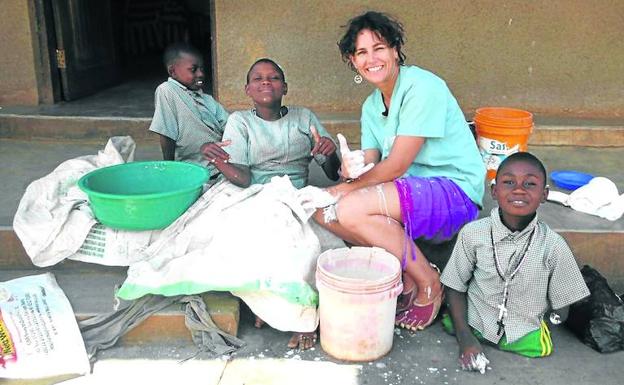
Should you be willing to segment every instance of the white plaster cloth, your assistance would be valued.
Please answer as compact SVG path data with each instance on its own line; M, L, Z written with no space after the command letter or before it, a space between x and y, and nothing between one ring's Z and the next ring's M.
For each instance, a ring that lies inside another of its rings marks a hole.
M67 258L108 265L127 265L136 248L144 247L150 240L152 232L129 232L107 229L106 234L108 244L100 259L77 254L94 224L98 223L89 207L86 194L77 185L77 181L83 176L94 169L133 161L136 144L130 136L117 136L109 139L104 149L99 151L97 155L87 155L64 161L49 174L30 183L20 201L13 223L13 227L34 265L44 267L53 265Z
M607 178L603 177L595 177L587 184L568 194L556 191L551 191L548 196L548 200L557 202L570 207L577 211L597 216L613 221L618 220L624 213L624 194L620 195L614 182Z
M265 185L253 185L246 189L239 188L224 180L219 181L179 218L164 230L140 232L109 229L113 242L106 246L106 252L102 258L87 257L78 253L93 226L98 223L87 203L87 196L76 185L77 179L94 169L133 160L136 145L131 137L112 137L100 153L64 161L50 174L30 184L21 200L14 222L14 227L34 265L50 266L67 258L109 265L130 265L127 279L117 295L129 300L150 293L168 295L195 294L210 290L231 291L245 301L256 314L273 327L285 331L313 331L318 324L317 297L314 281L314 272L318 255L326 249L344 247L344 242L318 226L310 217L317 207L324 207L335 202L331 195L313 186L296 190L287 177L277 177Z
M254 313L274 328L285 331L309 332L315 330L318 324L317 299L314 280L317 256L325 249L344 246L343 242L323 230L310 218L316 208L332 203L334 199L323 190L310 186L297 190L287 177L274 177L270 183L241 189L223 179L209 189L187 212L161 233L159 238L142 252L141 261L130 265L127 278L117 294L123 299L134 299L148 293L166 295L192 294L212 290L229 291L244 300Z

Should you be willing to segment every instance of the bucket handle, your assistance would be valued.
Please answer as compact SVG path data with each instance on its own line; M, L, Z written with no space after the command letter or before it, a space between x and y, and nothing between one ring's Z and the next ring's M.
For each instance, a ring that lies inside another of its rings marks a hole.
M400 282L395 287L390 290L389 294L390 298L397 297L403 292L403 284L404 283Z
M478 136L476 130L476 125L474 121L473 120L469 120L468 119L467 124L472 134L472 135L476 142Z

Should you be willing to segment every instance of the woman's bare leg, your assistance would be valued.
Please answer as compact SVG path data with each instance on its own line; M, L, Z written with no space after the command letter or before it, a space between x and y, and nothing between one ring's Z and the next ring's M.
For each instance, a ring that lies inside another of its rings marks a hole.
M424 255L411 239L406 241L400 210L399 195L393 182L380 185L361 189L348 194L339 201L337 208L337 222L324 223L322 213L317 212L316 219L323 226L338 236L354 244L380 247L388 251L401 261L405 251L407 252L405 273L411 278L418 288L416 299L419 303L428 303L439 294L442 289L437 272L432 268ZM411 259L412 251L416 256L415 260ZM409 278L406 284L411 285ZM406 243L408 249L404 250Z

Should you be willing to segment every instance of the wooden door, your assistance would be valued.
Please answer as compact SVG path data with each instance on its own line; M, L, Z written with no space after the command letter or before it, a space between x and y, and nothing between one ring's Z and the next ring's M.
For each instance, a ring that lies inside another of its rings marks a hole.
M60 73L63 99L68 101L77 99L94 93L117 83L120 79L119 61L115 51L110 0L52 0L52 4L57 44L57 63Z

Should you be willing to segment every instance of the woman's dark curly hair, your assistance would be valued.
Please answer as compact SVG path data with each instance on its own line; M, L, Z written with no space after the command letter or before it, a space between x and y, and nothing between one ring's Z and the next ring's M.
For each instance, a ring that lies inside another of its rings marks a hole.
M401 48L404 43L404 29L401 23L397 20L383 13L374 11L370 11L349 20L348 25L342 27L347 29L344 35L338 43L338 45L343 61L347 63L355 71L353 64L351 63L350 56L355 53L355 46L358 35L362 30L366 29L370 30L386 41L391 48L396 48L399 59L399 65L403 65L406 57Z

